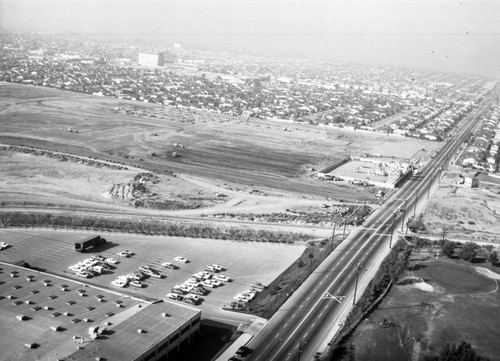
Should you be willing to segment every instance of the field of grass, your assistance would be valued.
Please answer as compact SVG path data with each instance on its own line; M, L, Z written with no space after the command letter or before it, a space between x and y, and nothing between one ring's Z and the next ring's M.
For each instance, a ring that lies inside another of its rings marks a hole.
M422 360L425 355L436 354L447 344L457 344L463 341L469 342L479 355L497 360L500 353L500 345L497 341L498 330L500 326L500 318L496 317L500 296L496 281L475 271L477 265L459 261L452 261L447 259L433 260L418 259L418 254L410 264L406 279L394 286L380 305L358 328L350 338L347 346L355 356L355 360L409 360L413 358ZM414 276L418 281L409 282ZM419 281L423 279L425 283Z

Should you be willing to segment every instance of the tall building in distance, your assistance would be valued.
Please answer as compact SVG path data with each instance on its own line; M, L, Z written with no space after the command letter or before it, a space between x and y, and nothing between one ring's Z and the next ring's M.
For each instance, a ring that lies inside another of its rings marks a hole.
M138 59L138 63L139 65L150 66L164 66L165 62L165 57L163 53L162 53L161 53L139 52Z

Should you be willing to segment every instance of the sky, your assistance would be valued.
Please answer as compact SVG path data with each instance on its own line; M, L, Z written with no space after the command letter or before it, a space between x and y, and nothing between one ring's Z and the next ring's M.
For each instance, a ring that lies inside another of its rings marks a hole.
M0 28L5 30L74 33L109 34L124 37L140 37L169 45L179 43L183 46L264 55L379 63L500 76L500 0L265 0L0 0Z

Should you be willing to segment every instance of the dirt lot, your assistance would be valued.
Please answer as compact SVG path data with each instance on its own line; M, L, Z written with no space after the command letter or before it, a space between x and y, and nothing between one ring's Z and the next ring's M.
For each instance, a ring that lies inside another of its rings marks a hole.
M155 299L164 297L174 285L182 283L195 273L203 270L206 265L216 263L228 269L222 273L231 277L233 281L212 290L200 307L207 316L220 312L221 307L232 300L235 295L245 290L254 282L268 284L301 255L305 247L294 245L260 244L214 240L130 235L113 233L102 235L107 241L106 246L94 253L114 258L120 261L116 269L106 274L83 281L89 283L113 289L125 293ZM0 231L0 238L13 246L0 252L0 261L13 262L24 260L32 266L45 269L49 272L82 281L68 270L68 266L89 257L92 253L80 253L74 250L74 242L91 234L89 233L46 230L27 230L5 229ZM160 280L150 279L146 280L147 287L142 289L130 287L122 289L112 287L109 283L118 276L135 271L142 265L151 265L160 270L166 278ZM160 268L162 262L173 262L175 256L182 256L190 260L188 264L177 263L180 269L174 270ZM133 257L124 259L116 256L116 253L126 249L136 253Z
M500 298L498 291L498 281L493 277L500 278L498 268L493 276L488 269L484 270L485 264L476 265L459 261L452 261L448 259L432 260L420 260L414 256L405 280L394 286L379 307L360 325L351 338L348 347L353 346L356 360L392 360L421 359L430 353L436 354L448 343L459 343L463 340L470 343L477 353L492 360L498 360L500 348L497 338L500 321L499 317L494 317ZM415 265L415 271L410 271Z
M409 143L415 142L417 148L421 146L422 141L358 132L327 129L305 125L289 125L285 127L280 123L167 107L144 103L97 97L37 87L3 83L0 87L0 112L2 119L0 126L0 143L26 145L119 162L124 162L128 165L162 172L169 171L191 177L201 177L207 185L218 185L232 189L241 188L248 190L258 188L288 196L292 191L298 199L303 196L349 200L374 200L373 194L365 194L355 187L318 181L314 176L316 170L345 156L348 152L359 154L363 151L406 157Z
M457 185L458 175L471 176L476 172L466 171L460 167L450 168L441 180L439 188L431 198L423 214L423 221L426 229L424 233L440 236L445 232L445 237L449 239L494 242L499 242L498 235L500 231L500 203L498 199L500 187L480 188L469 188Z

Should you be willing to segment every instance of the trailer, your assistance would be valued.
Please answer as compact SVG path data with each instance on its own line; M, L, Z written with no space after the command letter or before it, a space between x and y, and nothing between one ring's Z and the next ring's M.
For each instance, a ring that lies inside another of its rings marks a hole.
M89 248L94 248L99 246L105 243L107 241L99 235L95 236L91 236L78 242L75 242L75 250L80 252L84 252Z

